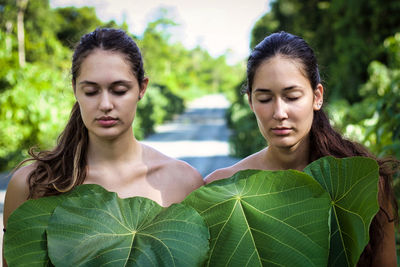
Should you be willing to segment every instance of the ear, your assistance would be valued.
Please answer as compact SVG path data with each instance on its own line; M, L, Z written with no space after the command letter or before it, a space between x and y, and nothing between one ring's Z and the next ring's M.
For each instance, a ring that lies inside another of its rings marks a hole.
M251 94L250 92L246 92L248 100L249 105L252 111L254 111L252 103Z
M145 77L142 82L142 84L139 91L139 100L142 99L146 91L148 85L149 79L146 77Z
M323 102L323 95L324 89L322 85L323 84L318 84L316 89L314 90L314 94L313 109L316 111L321 109Z

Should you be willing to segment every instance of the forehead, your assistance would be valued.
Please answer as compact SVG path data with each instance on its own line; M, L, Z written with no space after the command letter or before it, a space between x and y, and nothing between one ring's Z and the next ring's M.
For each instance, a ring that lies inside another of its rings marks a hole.
M82 65L86 65L86 66L90 65L94 63L102 63L102 61L108 61L111 63L119 62L120 63L124 62L123 63L129 66L130 65L128 61L127 62L126 57L123 53L116 51L105 50L98 48L97 48L88 53L88 54L82 61Z
M127 78L128 77L132 78L135 77L131 65L124 54L120 53L121 52L108 51L100 49L95 49L83 60L80 68L80 72L78 76L78 79L82 78L87 79L94 79L107 78L113 77L117 79L119 76Z
M297 85L303 85L305 84L310 85L308 78L305 73L303 65L300 60L292 59L282 56L278 55L264 61L259 65L255 72L253 83L253 86L259 86L263 85L267 86L285 86L285 87Z

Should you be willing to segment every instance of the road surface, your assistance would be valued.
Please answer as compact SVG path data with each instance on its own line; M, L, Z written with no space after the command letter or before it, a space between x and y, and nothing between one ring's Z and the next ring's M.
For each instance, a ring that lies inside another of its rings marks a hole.
M219 168L229 166L237 162L237 158L229 157L229 148L228 139L230 134L225 121L225 112L230 103L221 95L209 95L198 99L190 103L186 112L181 115L171 122L158 127L155 134L148 137L143 143L147 144L172 157L186 161L198 170L204 177L211 172Z

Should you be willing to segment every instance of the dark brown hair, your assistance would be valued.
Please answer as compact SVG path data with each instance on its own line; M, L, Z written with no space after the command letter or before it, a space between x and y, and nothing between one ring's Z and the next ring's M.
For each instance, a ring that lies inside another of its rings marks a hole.
M36 152L32 147L29 151L30 158L25 160L18 165L18 167L29 161L34 161L34 169L30 174L28 178L29 188L29 198L36 198L44 196L55 195L66 192L83 183L86 176L88 141L88 132L82 120L79 105L77 102L73 106L69 120L64 130L59 137L57 141L57 145L50 151L42 151ZM138 80L140 88L144 80L144 71L142 57L138 47L131 37L126 34L123 30L106 28L99 28L92 32L83 36L75 49L72 60L72 65L71 69L73 86L80 73L80 69L83 61L89 55L96 49L117 52L124 56L131 67L132 72Z
M343 138L341 134L334 130L330 123L328 118L322 109L314 111L313 121L310 132L310 162L325 156L330 155L339 158L355 156L363 156L373 158L378 162L380 169L379 195L380 209L371 222L370 231L370 240L363 252L358 263L359 266L370 266L376 253L380 248L380 244L383 238L383 223L394 221L398 224L398 216L397 212L398 206L392 187L392 177L399 166L399 161L393 158L378 159L364 147L357 143ZM284 32L278 32L268 36L255 47L248 59L247 68L247 80L246 93L251 94L254 76L257 69L261 63L277 55L296 60L301 63L303 73L308 79L313 89L317 88L318 84L322 83L315 54L311 47L300 37ZM388 206L392 206L393 210L387 211Z

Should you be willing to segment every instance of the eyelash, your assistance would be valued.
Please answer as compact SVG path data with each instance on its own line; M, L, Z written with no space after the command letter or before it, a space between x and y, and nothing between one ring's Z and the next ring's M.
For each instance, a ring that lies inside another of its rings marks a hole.
M113 89L112 94L119 96L120 96L124 95L127 91L114 91ZM96 91L90 92L86 92L85 95L88 96L93 96L97 94L97 89Z
M97 92L98 91L94 91L92 92L86 92L85 95L88 96L94 96Z
M286 99L288 99L290 101L295 101L299 99L299 97L286 97ZM261 100L257 100L261 103L266 103L270 102L271 99L263 99Z
M120 96L124 95L127 91L113 91L113 94Z

